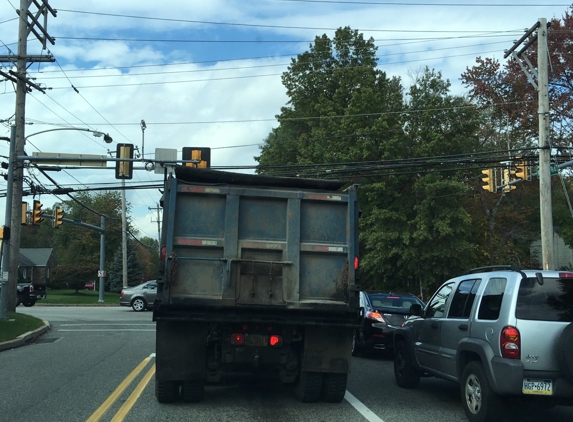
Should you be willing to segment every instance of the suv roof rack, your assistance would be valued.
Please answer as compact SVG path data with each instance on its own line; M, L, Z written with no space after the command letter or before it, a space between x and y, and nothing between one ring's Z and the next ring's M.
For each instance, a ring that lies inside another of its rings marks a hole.
M497 265L493 266L486 266L482 267L474 268L470 270L463 274L465 275L483 272L502 271L513 271L522 273L521 269L519 267L512 265Z

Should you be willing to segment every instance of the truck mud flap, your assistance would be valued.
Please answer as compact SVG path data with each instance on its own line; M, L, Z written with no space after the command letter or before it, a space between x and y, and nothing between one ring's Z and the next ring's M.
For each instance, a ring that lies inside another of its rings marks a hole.
M304 345L302 359L302 370L306 371L328 373L349 373L350 369L353 329L340 327L312 327L310 326L305 328Z
M207 324L181 321L158 320L156 331L156 379L170 381L188 381L205 379L206 365Z

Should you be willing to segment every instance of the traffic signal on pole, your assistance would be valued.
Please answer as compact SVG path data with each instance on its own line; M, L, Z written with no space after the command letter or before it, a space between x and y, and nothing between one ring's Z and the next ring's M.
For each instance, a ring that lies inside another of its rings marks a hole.
M22 202L21 207L22 212L21 219L21 225L27 225L27 218L28 206L27 202Z
M505 192L509 192L512 190L516 189L516 185L508 184L512 181L515 180L515 170L511 168L507 169L503 169L503 191Z
M54 210L53 227L58 228L59 228L59 226L63 224L63 222L64 212L62 208L57 207L56 206Z
M529 168L527 162L524 160L520 160L515 163L516 169L515 176L521 179L526 182L529 178Z
M482 174L481 178L482 180L482 188L490 192L495 192L496 188L495 183L494 173L494 169L483 169L485 170L481 170Z
M41 223L43 220L43 215L44 213L41 208L42 208L43 204L40 203L40 201L35 200L33 201L33 205L32 224L35 225Z
M185 166L201 168L210 168L210 148L204 148L184 147L182 150L182 159L186 161L191 160L196 161L193 163L185 163Z
M133 173L133 161L116 161L115 172L115 179L132 179ZM134 149L133 144L117 144L116 157L118 159L133 159Z
M10 240L10 227L6 226L1 226L0 229L0 240Z

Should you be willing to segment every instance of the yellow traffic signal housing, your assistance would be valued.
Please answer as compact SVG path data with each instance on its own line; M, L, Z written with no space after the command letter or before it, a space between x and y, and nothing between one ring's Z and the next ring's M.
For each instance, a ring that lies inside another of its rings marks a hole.
M27 218L28 206L27 202L25 202L23 201L21 205L22 214L21 217L21 225L27 225Z
M192 160L197 162L195 163L185 163L185 166L201 168L210 168L210 148L203 148L187 147L182 148L182 160Z
M35 225L40 223L43 221L43 217L44 211L40 208L44 205L40 203L40 201L35 200L33 201L33 205L32 224Z
M115 179L132 179L133 175L133 161L116 161L115 172ZM133 160L134 148L133 144L117 144L116 157L118 159L128 159Z
M56 207L54 210L53 227L58 228L59 228L59 226L63 224L63 222L64 212L62 208Z
M509 192L512 190L516 189L516 185L510 185L509 183L515 179L515 170L513 169L504 169L503 172L503 191L505 192Z
M516 178L520 178L524 181L528 180L529 178L529 167L526 161L522 160L515 162L516 169L515 174Z
M481 170L482 174L481 178L482 180L482 188L490 192L495 192L496 188L495 183L494 173L494 169L483 169L485 170Z
M10 227L6 226L0 226L0 240L10 240Z

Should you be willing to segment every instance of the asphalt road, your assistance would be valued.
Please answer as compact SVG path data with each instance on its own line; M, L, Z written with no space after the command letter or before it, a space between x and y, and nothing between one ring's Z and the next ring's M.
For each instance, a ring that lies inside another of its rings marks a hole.
M399 389L394 383L392 360L375 356L354 358L345 401L339 404L316 403L308 404L297 402L292 388L275 381L244 377L231 379L219 385L207 387L203 403L160 405L154 398L154 381L155 328L150 312L136 313L129 308L49 307L36 307L17 310L49 321L53 328L32 344L0 353L0 419L13 422L108 421L191 421L244 422L250 421L354 422L403 422L418 421L461 422L467 420L462 409L457 385L435 379L424 379L416 390ZM550 411L528 407L515 410L507 420L557 422L573 420L573 408L558 407Z

